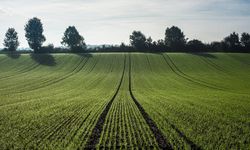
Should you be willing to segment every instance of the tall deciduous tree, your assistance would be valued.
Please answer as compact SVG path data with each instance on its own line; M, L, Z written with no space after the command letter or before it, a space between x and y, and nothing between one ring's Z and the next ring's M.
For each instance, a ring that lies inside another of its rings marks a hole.
M230 50L237 50L238 49L240 45L239 36L237 33L234 32L232 33L228 36L224 38L224 43L225 43L227 48Z
M165 34L165 44L170 48L174 50L182 50L184 47L186 43L187 39L185 39L185 35L184 34L181 30L181 29L175 26L170 27L172 28L167 28Z
M241 38L241 44L246 48L250 50L250 34L248 33L242 33Z
M150 37L146 39L146 48L149 50L151 50L152 46L153 48L153 43L152 45L153 41L151 37Z
M130 42L132 46L138 50L144 50L146 46L146 40L147 40L144 34L140 31L133 31L132 35L130 35Z
M79 33L75 27L76 26L69 26L64 33L64 35L62 39L62 44L67 46L70 47L73 52L78 52L86 49L86 45L84 41L84 39Z
M206 50L206 46L203 42L202 44L202 41L195 39L191 40L187 42L187 47L189 51L200 52L204 52Z
M9 28L6 33L5 36L4 42L3 45L8 49L6 50L12 51L16 51L16 50L18 47L19 46L18 35L14 28Z
M43 23L42 25L41 20L35 17L31 19L30 19L26 25L25 24L25 29L26 33L25 36L31 49L35 50L33 51L36 52L40 52L43 42L47 41L46 40L45 36L43 34Z

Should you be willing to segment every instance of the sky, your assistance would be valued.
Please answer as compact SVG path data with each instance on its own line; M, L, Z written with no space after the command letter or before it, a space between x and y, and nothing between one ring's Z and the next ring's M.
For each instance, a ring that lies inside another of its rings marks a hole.
M25 38L24 26L30 18L37 17L41 19L44 29L44 34L47 40L44 45L52 43L56 46L61 46L61 40L66 27L74 25L85 39L86 44L96 45L103 44L119 44L122 42L129 43L129 35L135 30L141 30L147 37L151 36L153 40L164 39L164 35L166 28L174 25L180 27L188 39L199 39L204 42L219 41L234 31L239 33L246 32L250 33L250 0L44 0L40 1L36 0L0 0L0 47L3 47L2 43L6 32L9 27L14 27L19 34L20 47L29 47Z

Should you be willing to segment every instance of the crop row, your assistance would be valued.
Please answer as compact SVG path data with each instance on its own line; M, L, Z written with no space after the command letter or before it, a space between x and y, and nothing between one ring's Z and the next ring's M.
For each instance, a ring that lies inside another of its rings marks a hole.
M20 103L17 105L11 105L2 107L1 124L2 131L1 136L9 140L12 139L14 145L9 144L10 141L5 141L1 146L16 147L21 147L25 146L26 148L37 147L63 147L67 146L76 148L84 145L98 117L106 103L106 101L113 91L111 87L117 82L115 75L110 71L116 71L120 69L119 62L111 68L109 64L104 66L102 63L92 63L96 65L93 70L91 66L87 71L79 72L71 77L62 81L62 85L68 86L76 89L69 92L62 87L59 87L60 91L64 89L64 92L58 92L56 96L52 95L46 96L41 99L35 99L27 103ZM4 124L9 122L6 120L8 120L14 123L11 129L4 128ZM17 136L8 137L2 135L5 133L11 133ZM85 83L81 79L88 79ZM110 73L110 76L101 73ZM102 67L106 67L101 70L97 69ZM108 83L110 88L105 88ZM100 72L97 76L94 72ZM96 84L96 86L92 88L92 84ZM25 108L29 108L28 110L24 111ZM114 57L115 61L119 60ZM35 92L32 96L36 96ZM32 118L36 118L35 120L31 120ZM72 81L74 86L71 85ZM84 83L83 87L81 83ZM69 95L69 97L64 97Z
M78 66L78 65L82 63L78 62L80 63L74 62L77 64L76 67L69 68L65 65L68 63L63 62L65 63L63 63L57 67L50 70L45 68L42 66L41 66L35 70L34 70L23 75L21 75L16 78L8 80L6 81L10 81L5 83L9 83L4 85L6 87L1 89L2 92L7 91L12 91L12 93L14 93L13 89L18 89L22 91L26 90L26 88L25 87L29 88L27 90L32 89L36 86L41 86L44 82L46 85L46 83L54 80L58 78L61 78L61 73L71 74ZM59 72L64 70L61 69L68 69L64 72ZM17 85L12 83L17 82L20 83ZM82 59L80 59L78 60L82 61ZM22 88L21 88L18 86L22 86ZM44 68L44 72L43 70Z
M129 92L129 63L128 58L126 58L124 76L121 82L121 86L120 87L117 95L112 104L105 120L103 130L98 146L103 149L112 148L154 148L158 147L157 143L154 136L146 122L143 117L140 111L134 102Z
M240 78L236 79L237 73L233 72L232 77L228 77L219 70L214 68L200 68L207 72L207 80L198 74L205 73L192 71L198 68L186 68L184 67L188 62L182 61L178 57L185 55L168 54L172 62L170 62L169 58L160 58L163 56L152 54L147 54L152 58L148 60L154 70L150 71L147 59L138 58L141 56L139 55L133 55L134 58L132 67L134 79L131 80L134 83L133 90L138 100L153 119L175 149L198 148L206 149L217 148L227 149L228 148L246 148L250 142L248 137L250 129L246 110L249 108L249 101L250 95L245 93L243 94L237 93L244 90L244 86L239 87L238 91L230 92L235 88L233 84L222 90L216 90L213 88L208 87L205 85L213 85L217 87L230 83L234 83L236 81L242 85L249 87L247 83L244 84ZM204 61L197 56L193 56L190 61L194 62L196 61L198 67L200 62L203 66ZM218 86L216 83L221 82L218 80L214 80L220 77L223 78L226 83ZM246 75L247 70L245 70L245 74L242 70L241 78L248 79ZM170 64L163 65L164 63L159 64L157 63L163 60L168 62ZM200 83L191 82L185 78L191 79ZM232 70L228 71L226 67L225 72L231 72ZM229 63L235 61L228 59ZM213 84L206 84L207 81ZM228 63L225 59L223 63ZM139 68L144 68L144 72ZM219 74L215 74L216 69ZM226 64L220 64L221 67ZM183 58L190 57L192 56L186 56ZM137 65L139 60L140 66ZM220 65L213 61L216 65ZM157 76L154 72L158 72ZM173 58L179 61L174 61ZM238 67L243 67L239 65Z
M157 149L161 148L178 149L229 149L246 148L250 145L249 110L249 102L250 96L248 92L250 78L247 57L216 54L207 58L203 56L187 54L136 54L111 54L75 55L54 55L56 66L48 66L41 64L32 70L32 66L36 64L27 57L20 60L21 66L18 70L17 64L11 64L9 68L0 73L1 78L0 93L0 149L66 149L100 148L105 149ZM7 64L9 60L1 57L0 62ZM229 63L232 67L228 67Z

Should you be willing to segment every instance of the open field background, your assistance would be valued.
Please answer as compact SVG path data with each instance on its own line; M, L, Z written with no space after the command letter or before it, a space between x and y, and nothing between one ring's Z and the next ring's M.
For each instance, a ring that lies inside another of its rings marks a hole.
M0 55L0 149L17 148L61 149L66 148L70 149L99 147L100 148L134 148L205 149L246 149L250 147L250 54L209 53L205 54L163 53L95 53L91 54L60 54L48 55L44 54Z

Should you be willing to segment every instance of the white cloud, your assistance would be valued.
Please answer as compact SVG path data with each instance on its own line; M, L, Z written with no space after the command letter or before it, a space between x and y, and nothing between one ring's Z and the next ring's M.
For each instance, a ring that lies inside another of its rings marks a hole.
M202 0L142 0L76 0L72 1L64 0L45 0L41 1L27 0L0 0L0 19L1 23L0 30L0 41L3 41L4 35L8 27L14 27L18 31L21 42L21 46L28 46L25 40L23 28L27 20L35 16L41 18L44 24L45 34L47 38L46 43L53 43L56 45L60 45L61 38L65 29L69 25L75 25L84 37L88 44L94 44L111 43L118 44L121 42L129 42L128 38L130 33L134 30L140 30L147 35L151 35L156 40L164 37L164 31L167 26L176 25L182 28L189 38L198 38L204 41L220 40L226 35L233 31L241 32L245 31L250 32L250 19L249 2L242 0L237 1L231 0L212 0L208 1Z

